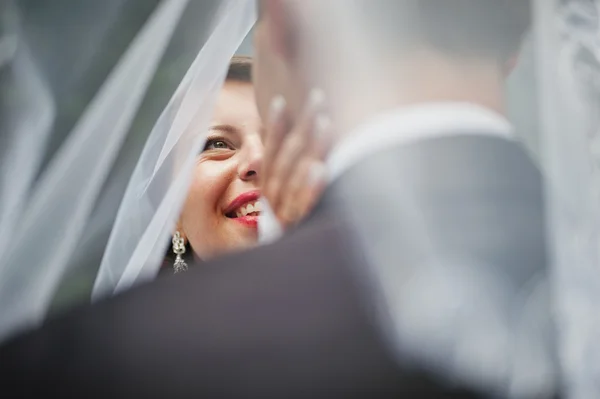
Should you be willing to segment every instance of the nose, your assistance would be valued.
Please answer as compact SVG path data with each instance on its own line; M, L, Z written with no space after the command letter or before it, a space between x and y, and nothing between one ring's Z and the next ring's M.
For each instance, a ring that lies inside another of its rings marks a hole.
M257 140L248 143L241 155L241 159L238 165L238 174L240 178L245 181L257 181L260 175L262 166L264 149L260 137L257 136Z

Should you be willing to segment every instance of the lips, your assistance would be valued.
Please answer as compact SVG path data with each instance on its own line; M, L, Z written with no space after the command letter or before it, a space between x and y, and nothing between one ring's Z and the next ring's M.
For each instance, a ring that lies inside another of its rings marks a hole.
M258 216L260 215L261 207L261 203L257 200L258 201L253 201L243 205L235 210L235 217L238 218L248 216Z
M232 201L226 209L225 214L228 218L235 219L239 219L259 216L261 211L261 205L259 201L260 195L260 191L250 191L252 192L247 192L240 195Z

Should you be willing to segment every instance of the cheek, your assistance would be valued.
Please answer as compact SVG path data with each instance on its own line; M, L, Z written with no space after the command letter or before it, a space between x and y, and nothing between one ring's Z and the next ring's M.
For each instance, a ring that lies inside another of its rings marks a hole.
M208 161L198 164L196 167L191 185L185 203L182 214L181 221L184 231L193 247L198 246L198 241L202 236L204 241L208 235L206 233L213 228L223 216L221 212L226 200L226 193L235 175L235 169L227 162Z

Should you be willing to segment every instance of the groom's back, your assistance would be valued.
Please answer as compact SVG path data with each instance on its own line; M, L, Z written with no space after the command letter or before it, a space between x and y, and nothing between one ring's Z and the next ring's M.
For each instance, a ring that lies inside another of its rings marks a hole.
M355 216L357 232L370 231L363 235L370 243L409 241L413 252L443 254L448 250L448 255L468 254L472 260L484 263L507 263L505 273L523 277L546 267L544 198L542 175L519 142L487 134L459 133L450 136L419 140L407 145L395 146L379 152L349 169L331 189L336 195L335 200L347 204L349 214ZM390 248L397 255L402 256L398 248Z
M535 394L552 390L556 373L555 347L550 309L543 184L541 174L518 142L482 132L458 133L454 135L417 141L378 152L349 169L330 190L329 202L344 210L340 215L350 221L355 239L353 247L365 259L364 266L381 290L385 309L383 319L399 359L408 358L414 361L413 365L430 369L447 378L464 382L465 386L520 390Z

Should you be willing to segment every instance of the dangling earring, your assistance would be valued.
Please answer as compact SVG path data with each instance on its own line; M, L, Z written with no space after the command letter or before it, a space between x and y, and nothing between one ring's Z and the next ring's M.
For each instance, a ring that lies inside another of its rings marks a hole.
M179 232L180 231L176 231L172 239L173 251L175 253L176 257L173 265L174 273L179 273L188 270L188 266L182 256L186 251L184 241Z

